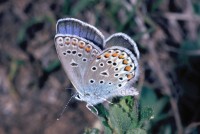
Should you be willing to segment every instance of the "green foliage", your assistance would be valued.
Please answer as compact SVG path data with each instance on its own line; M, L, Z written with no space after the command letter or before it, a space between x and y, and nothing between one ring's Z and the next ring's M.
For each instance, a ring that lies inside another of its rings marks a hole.
M130 96L125 97L121 98L115 98L119 101L118 102L114 102L114 104L110 105L109 108L105 108L102 104L97 105L96 107L99 113L99 119L101 120L104 127L104 133L109 134L146 134L150 126L151 125L149 125L154 118L162 117L161 112L169 101L167 97L164 97L160 99L158 98L153 90L146 87L144 87L141 93L140 99L134 99ZM171 128L168 129L170 130L166 129L166 131L170 131ZM162 118L161 118L157 121L162 120Z
M193 7L194 11L196 14L200 15L200 2L198 0L194 0L193 3Z
M99 130L95 128L91 128L93 129L86 129L84 133L85 134L99 134Z
M117 105L112 106L109 110L109 113L111 113L113 114L110 114L109 119L110 124L111 128L113 128L114 133L124 133L128 131L134 126L131 121L131 118L128 117L130 117L127 112L124 112L122 108L121 108Z
M198 34L198 39L194 41L189 39L184 40L184 42L182 44L180 49L179 50L180 55L179 55L178 59L180 63L180 65L187 65L191 64L189 62L190 58L199 57L199 54L195 54L199 49L200 51L200 31Z

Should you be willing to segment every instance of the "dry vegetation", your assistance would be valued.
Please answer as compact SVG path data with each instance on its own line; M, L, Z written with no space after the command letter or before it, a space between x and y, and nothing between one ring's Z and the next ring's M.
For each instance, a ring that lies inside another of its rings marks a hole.
M72 87L58 60L54 45L55 26L57 19L65 17L74 17L87 22L97 27L103 32L106 37L116 32L123 32L131 36L138 44L141 55L140 63L142 68L138 89L147 88L154 91L158 98L169 97L169 102L161 112L163 116L155 119L151 124L150 133L166 132L173 133L198 133L200 130L200 34L200 0L117 0L113 1L109 0L50 0L46 1L42 0L0 0L0 105L0 134L41 133L49 134L54 133L64 134L69 133L75 134L84 132L84 128L92 126L98 119L85 108L85 103L79 102L72 100L60 121L55 121L65 104L69 99L72 93L72 90L64 90Z

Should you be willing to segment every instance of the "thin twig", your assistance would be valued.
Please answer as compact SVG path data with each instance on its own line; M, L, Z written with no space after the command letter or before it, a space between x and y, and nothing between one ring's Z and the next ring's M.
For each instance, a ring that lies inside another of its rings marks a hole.
M155 48L154 49L155 45L154 42L149 39L147 47L152 58L153 59L151 59L154 66L154 72L156 72L159 80L160 80L160 82L163 87L163 89L166 95L168 95L170 97L170 101L174 115L174 116L178 130L178 134L182 134L183 133L183 129L181 124L181 120L179 115L179 111L177 107L177 102L172 96L171 90L170 90L168 81L162 70L160 65L158 61L158 57L156 53Z
M169 20L173 20L186 21L195 21L199 23L200 23L200 16L192 14L178 13L164 13L163 16L164 17Z
M185 130L185 134L187 134L191 133L192 129L196 127L200 126L200 122L194 122L196 123L191 123Z
M168 81L161 68L161 64L160 66L157 53L155 50L155 42L153 42L150 38L149 34L148 33L143 36L143 39L145 43L151 57L151 62L153 66L153 68L152 68L157 75L158 79L159 79L162 86L163 86L163 90L165 93L165 94L169 96L170 100L170 102L174 116L176 124L178 130L178 134L182 134L183 132L183 130L180 117L179 112L177 105L177 101L172 97L172 94L169 85ZM147 28L146 27L144 23L142 15L141 16L139 12L138 16L139 16L136 20L136 21L138 25L142 31L146 31Z

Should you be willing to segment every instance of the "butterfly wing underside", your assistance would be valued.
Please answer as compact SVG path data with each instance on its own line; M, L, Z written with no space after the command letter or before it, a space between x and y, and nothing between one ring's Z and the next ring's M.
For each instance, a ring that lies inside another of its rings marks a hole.
M138 49L136 45L127 35L123 34L119 33L121 34L112 35L107 41L104 47L105 48L106 48L103 52L98 55L97 57L91 64L88 68L87 72L85 75L84 83L86 87L88 87L85 92L91 93L93 97L91 97L92 99L88 101L90 101L94 104L100 103L104 101L109 98L116 96L138 95L138 92L133 86L138 77L139 71L139 67L138 63L139 53Z
M91 26L90 25L76 19L68 18L66 19L62 19L57 22L57 26L56 27L57 33L55 37L55 44L58 55L59 58L64 69L73 85L79 93L83 92L83 81L86 70L91 63L93 61L97 54L99 54L104 43L104 38L102 34L95 28Z

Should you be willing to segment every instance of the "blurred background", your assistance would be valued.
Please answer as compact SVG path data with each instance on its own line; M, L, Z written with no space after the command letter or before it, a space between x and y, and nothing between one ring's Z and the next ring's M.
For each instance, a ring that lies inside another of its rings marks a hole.
M200 124L200 0L112 0L47 0L0 0L0 100L0 134L30 134L34 133L55 134L68 134L66 133L76 134L83 133L85 128L99 127L100 121L85 107L86 103L72 100L69 104L65 112L59 121L55 120L73 93L71 84L61 66L56 53L54 44L55 26L57 20L66 17L73 17L79 19L97 27L104 34L106 38L112 34L118 32L122 32L127 34L137 42L141 55L140 63L141 67L140 84L138 88L141 90L147 88L151 90L160 98L167 95L170 99L168 104L163 111L168 114L160 120L154 122L149 131L151 133L159 133L161 129L166 129L170 127L169 133L173 133L173 130L181 129L186 133L198 133L200 130L199 126Z

